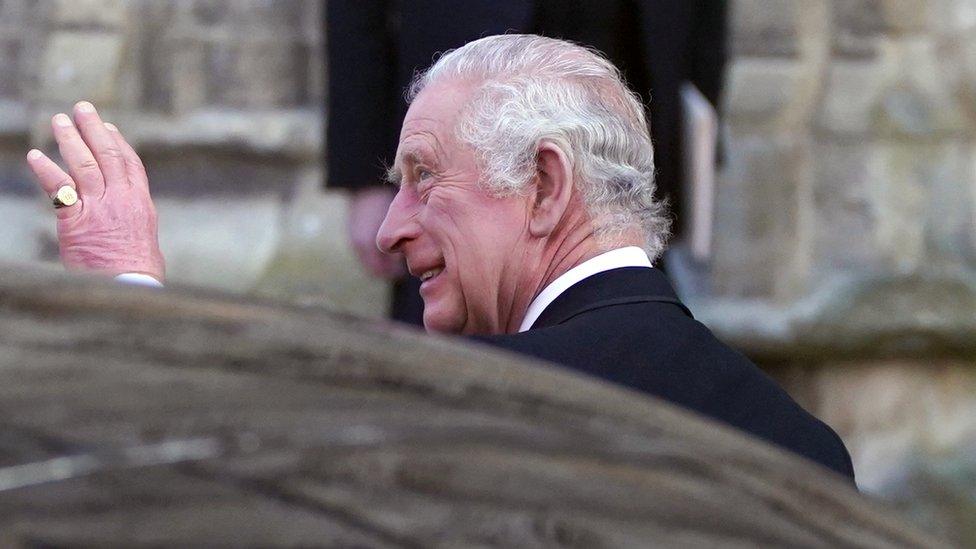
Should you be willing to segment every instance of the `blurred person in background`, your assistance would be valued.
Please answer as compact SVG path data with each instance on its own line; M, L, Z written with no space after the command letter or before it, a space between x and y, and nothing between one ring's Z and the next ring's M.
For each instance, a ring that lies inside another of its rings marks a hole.
M392 319L421 325L424 311L417 278L408 276L401 256L382 254L374 241L396 190L383 183L384 167L392 165L401 125L408 107L403 94L416 72L430 65L436 55L483 36L511 32L524 32L565 39L599 50L620 69L631 89L643 98L653 130L658 197L667 199L674 214L682 211L681 105L678 92L683 83L692 82L713 105L718 107L726 58L726 0L328 0L325 16L328 69L327 186L350 191L348 230L352 248L365 268L374 276L393 280ZM672 226L676 237L684 231L680 216Z

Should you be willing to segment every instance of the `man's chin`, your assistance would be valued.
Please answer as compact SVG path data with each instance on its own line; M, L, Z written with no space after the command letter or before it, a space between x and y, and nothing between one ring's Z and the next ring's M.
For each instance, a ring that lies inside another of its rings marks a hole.
M423 317L423 323L426 331L430 333L453 334L458 335L463 333L464 324L463 320L459 320L457 315L444 314L435 308L427 308L425 303L425 309Z

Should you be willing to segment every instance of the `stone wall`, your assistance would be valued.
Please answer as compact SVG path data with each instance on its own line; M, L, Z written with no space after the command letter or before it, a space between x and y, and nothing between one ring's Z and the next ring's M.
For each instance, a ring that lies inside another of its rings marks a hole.
M323 56L320 0L185 0L0 0L0 139L0 220L0 261L58 261L53 218L30 178L23 156L31 145L54 151L48 119L83 98L93 101L105 118L116 123L144 157L160 215L161 240L171 283L199 285L307 300L326 300L362 314L381 315L385 306L385 287L362 274L344 242L344 195L322 191Z
M727 166L719 200L718 223L728 230L717 231L714 294L792 301L845 274L938 272L949 276L971 272L976 255L974 141L976 131L976 3L968 0L742 0L733 3L733 62L727 76ZM757 272L759 262L776 267Z
M725 338L758 360L811 410L836 428L850 448L862 490L897 504L927 528L947 534L966 545L976 545L972 519L976 507L976 161L976 0L739 0L732 2L732 57L726 89L725 160L717 192L714 254L708 264L694 266L698 276L681 283L697 315Z

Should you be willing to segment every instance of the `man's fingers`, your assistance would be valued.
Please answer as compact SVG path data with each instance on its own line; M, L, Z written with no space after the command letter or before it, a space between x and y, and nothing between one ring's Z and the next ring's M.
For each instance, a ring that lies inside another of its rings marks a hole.
M39 184L47 196L52 196L61 186L66 185L74 186L74 183L68 174L63 171L59 166L38 149L33 149L27 153L27 159L28 163L38 180Z
M129 182L137 186L148 186L148 179L144 165L136 152L133 148L125 139L117 127L110 123L105 123L105 126L111 135L115 140L125 162L125 166Z
M68 167L68 171L75 182L79 195L83 197L94 198L100 198L104 193L105 185L101 169L93 154L70 118L66 114L60 113L53 117L52 124L55 139L58 144L61 155Z
M76 104L74 108L74 120L81 135L95 159L101 171L106 187L128 183L125 161L118 143L106 127L92 104L85 100Z
M33 149L27 155L27 161L46 196L51 197L56 193L59 188L66 185L74 187L74 182L71 177L54 162L39 150ZM56 209L59 217L67 217L76 213L81 206L81 200L74 205Z

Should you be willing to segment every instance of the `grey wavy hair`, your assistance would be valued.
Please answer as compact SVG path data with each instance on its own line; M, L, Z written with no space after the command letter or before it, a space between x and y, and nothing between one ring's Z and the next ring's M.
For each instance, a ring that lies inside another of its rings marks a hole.
M653 261L662 253L669 235L670 221L663 203L655 199L653 148L643 106L639 98L627 88L617 68L600 54L570 42L533 35L510 34L485 37L443 54L429 69L416 75L406 95L410 103L431 83L450 80L473 81L478 86L470 103L463 108L455 131L460 142L474 147L485 188L496 195L522 192L535 174L537 150L543 140L559 145L572 163L576 184L592 218L598 238L606 240L626 230L640 229L646 237L643 247Z

